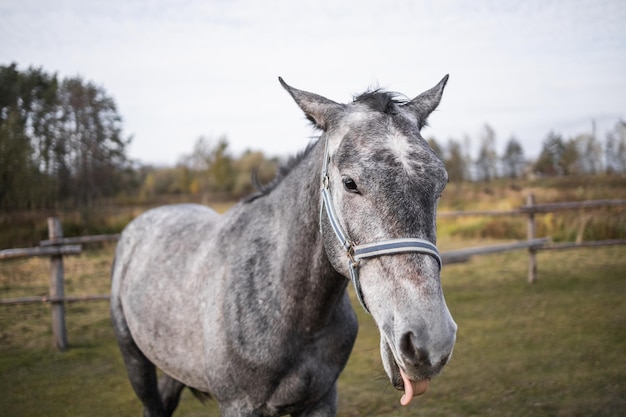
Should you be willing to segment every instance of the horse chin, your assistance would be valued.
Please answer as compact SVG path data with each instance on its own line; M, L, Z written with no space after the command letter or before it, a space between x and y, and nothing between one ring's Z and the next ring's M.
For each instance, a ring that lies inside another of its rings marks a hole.
M400 401L402 405L406 406L410 403L413 397L421 395L426 392L429 386L430 377L417 377L409 376L399 365L394 356L391 348L384 338L381 338L381 356L384 368L393 387L398 390L405 392Z

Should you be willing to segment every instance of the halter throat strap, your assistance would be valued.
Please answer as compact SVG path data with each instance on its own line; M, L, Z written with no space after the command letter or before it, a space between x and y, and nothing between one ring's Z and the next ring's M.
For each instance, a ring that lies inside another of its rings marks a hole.
M429 241L417 238L408 238L392 239L363 244L357 244L351 240L343 229L335 212L330 192L330 184L328 174L329 153L328 146L328 139L326 139L322 172L322 206L320 212L320 229L322 220L322 213L325 211L334 233L347 255L351 281L353 283L358 300L366 312L371 314L364 300L359 277L360 260L374 257L404 253L418 253L432 256L437 261L440 271L442 267L442 259L436 246Z

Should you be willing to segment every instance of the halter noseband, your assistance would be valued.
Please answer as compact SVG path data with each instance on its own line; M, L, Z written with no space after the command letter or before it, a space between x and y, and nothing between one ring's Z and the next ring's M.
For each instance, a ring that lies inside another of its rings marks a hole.
M364 244L360 245L349 239L347 235L342 228L333 206L329 188L328 165L330 157L328 147L328 138L325 142L324 158L321 176L322 180L322 208L320 212L320 229L321 227L322 210L325 208L330 224L335 234L347 255L350 275L358 300L366 312L371 314L364 300L359 278L359 266L362 259L386 255L412 252L430 255L436 259L441 271L442 261L438 249L430 242L426 240L417 238L407 238L393 239Z

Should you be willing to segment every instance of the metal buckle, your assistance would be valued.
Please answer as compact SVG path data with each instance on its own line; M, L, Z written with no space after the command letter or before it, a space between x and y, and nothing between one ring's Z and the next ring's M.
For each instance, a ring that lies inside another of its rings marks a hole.
M356 246L355 242L349 242L349 247L346 252L348 258L350 263L353 268L358 268L360 265L360 259L358 260L354 258L355 254L354 247Z

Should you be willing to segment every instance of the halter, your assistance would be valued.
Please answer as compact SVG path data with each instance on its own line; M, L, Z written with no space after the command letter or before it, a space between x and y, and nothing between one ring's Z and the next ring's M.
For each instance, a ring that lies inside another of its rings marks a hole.
M321 176L322 180L322 207L320 213L320 229L322 214L324 207L332 228L337 238L347 254L350 276L352 282L354 286L358 300L366 312L371 314L364 300L359 278L359 266L362 259L375 257L385 255L389 255L412 252L430 255L436 259L441 271L442 261L438 249L430 242L426 240L417 238L407 238L393 239L364 244L357 244L349 238L342 228L333 206L329 188L328 165L330 159L328 147L328 138L325 142L324 158Z

